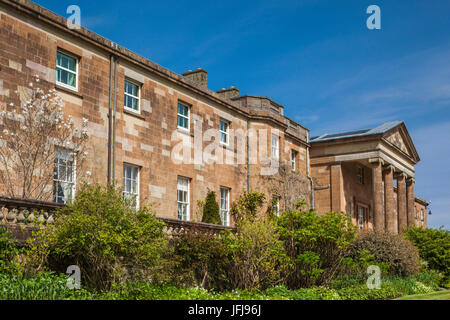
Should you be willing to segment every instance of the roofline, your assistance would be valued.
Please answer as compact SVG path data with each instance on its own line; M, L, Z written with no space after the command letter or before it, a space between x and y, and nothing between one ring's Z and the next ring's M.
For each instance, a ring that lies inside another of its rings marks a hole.
M115 55L131 63L141 67L161 77L203 96L208 99L236 112L251 120L252 116L250 111L208 89L200 86L180 75L151 61L150 60L127 49L110 40L103 37L83 27L79 29L69 29L67 26L67 19L35 3L28 0L0 0L0 3L33 17L33 18L48 24L58 29L70 34L106 51L107 53ZM290 119L289 120L309 131L302 125ZM267 98L279 106L284 107L275 102L271 99ZM280 116L287 118L283 115Z
M232 98L232 100L237 100L241 98L251 97L252 98L266 99L268 100L277 106L283 108L284 110L284 106L278 103L269 97L265 96L260 96L248 94L244 95L242 95L235 97Z

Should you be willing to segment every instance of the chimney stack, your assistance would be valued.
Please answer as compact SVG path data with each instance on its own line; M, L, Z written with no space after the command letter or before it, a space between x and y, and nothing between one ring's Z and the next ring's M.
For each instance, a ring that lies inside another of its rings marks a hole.
M240 90L236 88L233 86L232 86L228 89L226 89L224 88L216 92L217 94L226 99L231 99L235 97L238 97L239 95Z
M182 74L184 77L193 82L204 88L207 88L207 71L203 69L199 68L199 69L193 71L191 70Z

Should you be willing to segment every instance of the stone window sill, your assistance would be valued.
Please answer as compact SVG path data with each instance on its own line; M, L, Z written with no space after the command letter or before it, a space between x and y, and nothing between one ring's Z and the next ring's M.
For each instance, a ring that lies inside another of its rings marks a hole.
M78 92L59 85L55 85L55 90L63 92L77 97L81 99L83 99L83 95Z
M130 111L126 109L123 109L123 113L128 115L133 116L142 120L145 120L145 117L143 115Z

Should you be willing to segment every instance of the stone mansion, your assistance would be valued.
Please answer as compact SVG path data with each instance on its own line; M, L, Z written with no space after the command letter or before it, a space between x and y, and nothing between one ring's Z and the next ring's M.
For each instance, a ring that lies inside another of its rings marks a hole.
M88 119L89 149L86 164L92 182L102 184L114 181L123 186L125 193L133 195L138 205L151 202L159 217L196 221L197 200L204 199L208 190L216 191L224 226L234 224L230 215L230 204L243 193L249 191L263 192L271 202L276 215L293 207L299 199L320 213L333 210L350 213L354 223L362 229L387 230L396 234L408 226L427 226L427 202L414 195L415 167L420 159L403 121L392 121L371 129L311 137L308 129L285 116L283 106L266 96L242 95L236 87L214 91L208 90L208 73L201 68L178 75L84 28L68 28L66 19L27 0L0 0L0 109L8 111L11 104L20 105L20 92L28 90L28 84L38 74L42 88L55 90L64 102L64 113L71 115L76 123ZM74 176L61 176L56 169L53 184L54 202L64 202L76 193L78 181ZM0 186L0 195L6 195L4 186ZM214 151L205 156L212 144ZM0 140L0 148L8 143Z

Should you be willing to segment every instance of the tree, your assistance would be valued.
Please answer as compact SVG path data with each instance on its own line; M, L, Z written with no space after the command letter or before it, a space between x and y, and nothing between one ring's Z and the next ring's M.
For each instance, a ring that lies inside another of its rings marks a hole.
M63 178L69 179L74 177L74 171L78 179L82 177L81 170L82 164L87 154L84 149L89 135L87 129L88 121L84 118L77 129L72 116L65 117L63 111L64 104L54 89L45 92L39 88L39 77L35 76L34 82L29 82L29 88L20 92L16 91L20 101L20 106L16 106L12 103L3 107L0 113L0 180L5 188L4 192L11 197L51 201L53 193L54 162L56 154L64 152L65 157L58 157L59 164L67 170L60 172Z
M220 214L219 206L216 200L216 195L214 191L209 190L206 197L205 203L203 207L203 215L202 222L206 223L222 225Z

